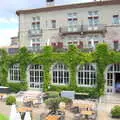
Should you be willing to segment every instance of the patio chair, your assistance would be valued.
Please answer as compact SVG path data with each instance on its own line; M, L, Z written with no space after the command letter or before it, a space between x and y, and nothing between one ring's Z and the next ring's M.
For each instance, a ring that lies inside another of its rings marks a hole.
M89 115L88 120L96 120L96 114L94 114L90 116Z
M80 112L79 107L73 107L69 110L74 113L79 113Z

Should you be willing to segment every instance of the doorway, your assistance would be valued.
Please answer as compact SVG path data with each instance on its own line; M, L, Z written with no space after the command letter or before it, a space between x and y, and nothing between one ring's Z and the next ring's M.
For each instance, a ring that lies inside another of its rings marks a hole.
M120 73L115 73L115 91L116 93L120 93Z
M106 85L105 89L106 93L107 94L120 93L120 64L110 64L107 68L105 73Z

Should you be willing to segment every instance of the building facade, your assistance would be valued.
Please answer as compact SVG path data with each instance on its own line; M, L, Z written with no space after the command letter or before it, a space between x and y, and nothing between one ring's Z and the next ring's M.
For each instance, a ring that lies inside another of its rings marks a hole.
M36 50L44 47L48 43L53 46L56 47L62 48L66 48L71 44L75 44L77 47L82 48L93 48L99 43L105 42L110 45L109 46L109 47L114 49L119 50L119 40L120 36L119 32L120 28L120 3L118 0L115 0L111 1L98 1L86 3L74 4L68 5L56 6L52 3L55 1L50 1L47 7L35 9L25 10L20 10L16 12L19 18L19 33L20 47L25 46L32 49L38 51Z
M16 12L19 18L19 41L20 47L24 46L31 49L36 52L43 48L43 47L47 45L51 45L57 48L68 48L69 45L73 44L80 49L89 48L95 49L96 45L99 43L107 43L110 48L114 49L119 51L120 47L119 45L120 39L120 1L116 0L106 1L97 1L86 3L75 4L58 6L54 6L54 0L50 0L47 4L49 6L42 8L26 10L20 10ZM97 83L97 63L87 63L83 65L77 65L75 69L76 73L75 79L77 87L81 87L94 88ZM49 70L51 83L52 85L61 86L69 86L71 79L71 71L67 65L63 63L57 63L52 64ZM26 75L27 73L27 78L29 89L43 90L43 86L45 78L45 69L43 64L34 63L34 64L31 63L27 68ZM116 92L116 86L120 84L119 78L120 76L120 64L113 63L107 66L104 72L104 77L106 81L105 84L105 93L111 94ZM11 66L9 70L8 78L9 82L20 82L20 67L19 63Z

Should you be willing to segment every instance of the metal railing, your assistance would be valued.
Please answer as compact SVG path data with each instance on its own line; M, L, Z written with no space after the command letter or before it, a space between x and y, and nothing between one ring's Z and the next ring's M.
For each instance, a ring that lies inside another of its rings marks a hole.
M59 32L62 34L66 34L69 33L67 34L72 33L76 33L80 34L81 33L82 34L88 32L105 32L107 30L104 24L99 24L97 25L92 26L86 25L81 25L67 26L61 27L59 28Z
M42 34L42 29L32 29L28 31L28 35L29 37L36 36L41 36Z
M42 52L42 48L38 47L39 48L35 47L37 48L33 47L28 47L28 51L34 53L38 53Z

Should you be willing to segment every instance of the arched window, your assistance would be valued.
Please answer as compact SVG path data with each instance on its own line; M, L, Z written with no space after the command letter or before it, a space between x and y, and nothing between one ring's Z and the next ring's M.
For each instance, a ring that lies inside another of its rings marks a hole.
M19 64L15 64L11 66L9 70L10 80L13 81L20 81L20 65Z
M69 84L69 71L67 67L68 66L66 66L63 64L55 64L52 69L52 83L55 84L62 85Z
M83 86L88 87L95 86L96 82L96 65L94 64L86 64L84 65L80 65L77 70L77 82L79 86L82 86L85 87Z
M43 70L43 65L40 65L36 64L34 65L30 65L29 72L29 78L30 82L29 80L30 84L30 88L41 88L42 90L43 86L43 81L44 77Z

